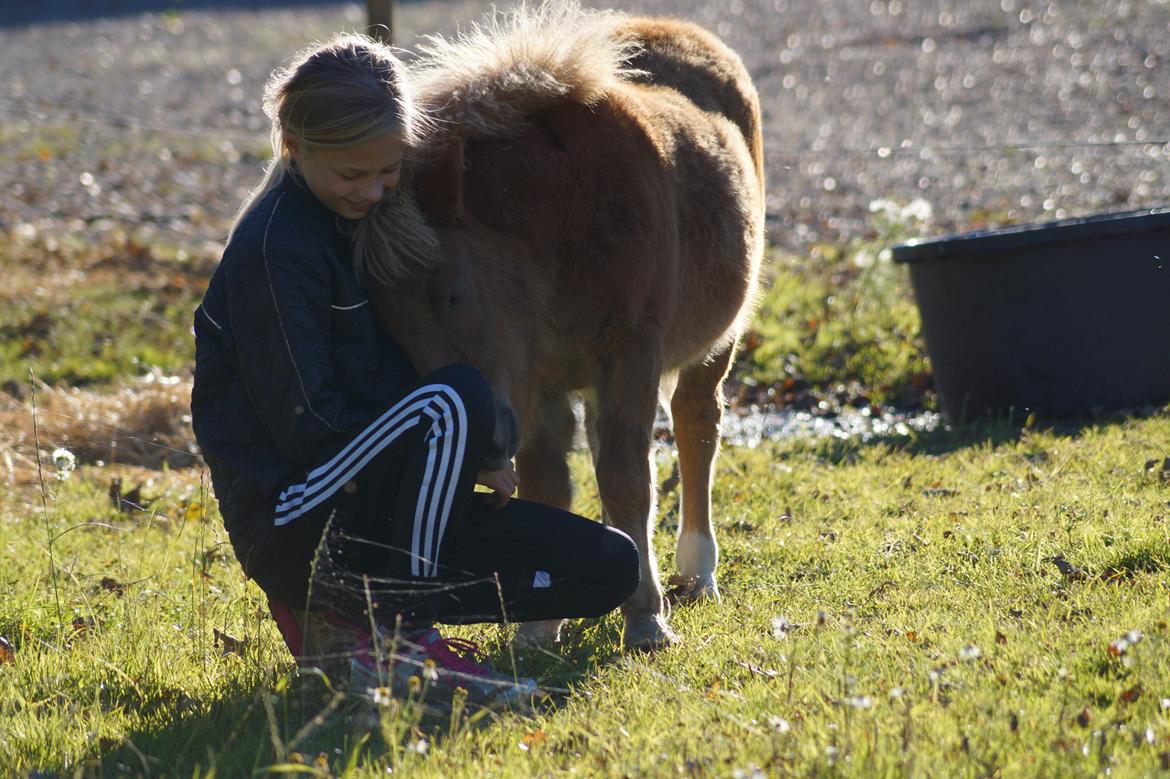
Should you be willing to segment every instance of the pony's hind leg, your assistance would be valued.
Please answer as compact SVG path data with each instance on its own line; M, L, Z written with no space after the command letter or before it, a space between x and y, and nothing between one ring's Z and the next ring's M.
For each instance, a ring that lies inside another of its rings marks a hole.
M683 582L674 596L678 601L686 602L707 598L720 599L715 573L718 560L718 549L711 520L711 487L720 438L723 407L722 383L728 371L734 351L732 344L705 362L684 369L680 374L677 388L671 400L674 433L678 451L682 496L682 517L675 561Z
M538 400L537 415L520 451L516 454L516 465L520 480L520 497L566 510L571 508L572 484L567 459L576 429L576 421L567 396L560 394L548 394ZM565 620L545 620L522 623L516 635L516 642L523 645L544 645L559 642Z
M656 489L651 477L650 448L657 401L660 363L657 350L644 344L632 344L619 352L619 356L603 373L603 380L597 384L595 409L590 407L592 446L598 487L607 522L631 536L639 551L641 580L638 587L622 607L625 623L623 642L627 648L656 649L676 642L677 638L667 625L653 544L654 517Z

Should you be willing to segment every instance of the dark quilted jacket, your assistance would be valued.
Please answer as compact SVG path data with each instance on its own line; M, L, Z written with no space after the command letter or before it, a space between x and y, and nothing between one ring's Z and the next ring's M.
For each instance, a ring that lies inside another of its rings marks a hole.
M349 241L336 216L291 174L255 206L237 228L195 314L196 364L191 404L194 431L207 463L229 536L246 572L265 559L265 537L272 532L273 500L284 485L336 449L356 430L373 419L378 409L416 380L413 369L401 351L378 333L366 294L353 271Z

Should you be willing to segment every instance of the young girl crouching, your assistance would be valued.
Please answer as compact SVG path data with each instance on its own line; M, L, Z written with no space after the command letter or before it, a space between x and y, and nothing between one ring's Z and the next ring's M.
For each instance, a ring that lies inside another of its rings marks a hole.
M638 554L632 541L621 532L552 507L511 498L519 482L513 468L480 471L491 450L495 415L491 390L474 367L453 364L419 378L399 348L379 333L350 250L352 227L397 186L423 123L411 101L407 71L387 47L360 35L341 35L302 54L291 68L275 73L266 87L265 108L272 121L273 158L260 184L243 205L203 301L195 311L196 365L191 407L194 425L233 548L246 574L262 588L292 655L309 662L307 623L327 626L343 639L353 688L388 687L404 694L425 669L433 690L465 688L473 702L521 701L536 691L535 681L496 673L472 643L441 637L434 623L527 621L603 615L623 602L638 584ZM489 487L491 495L474 493L475 483Z

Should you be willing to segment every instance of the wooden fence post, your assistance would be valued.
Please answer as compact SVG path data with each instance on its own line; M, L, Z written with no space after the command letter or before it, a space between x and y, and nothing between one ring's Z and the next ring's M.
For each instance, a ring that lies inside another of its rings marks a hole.
M367 33L372 37L388 45L392 43L393 24L395 0L366 0L368 26Z

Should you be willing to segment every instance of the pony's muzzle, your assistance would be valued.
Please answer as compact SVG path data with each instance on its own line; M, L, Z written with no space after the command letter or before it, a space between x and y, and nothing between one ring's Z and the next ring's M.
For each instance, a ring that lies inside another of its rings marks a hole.
M495 426L491 444L483 465L483 470L498 470L508 466L518 449L519 437L517 420L511 406L503 402L497 402L495 408Z

